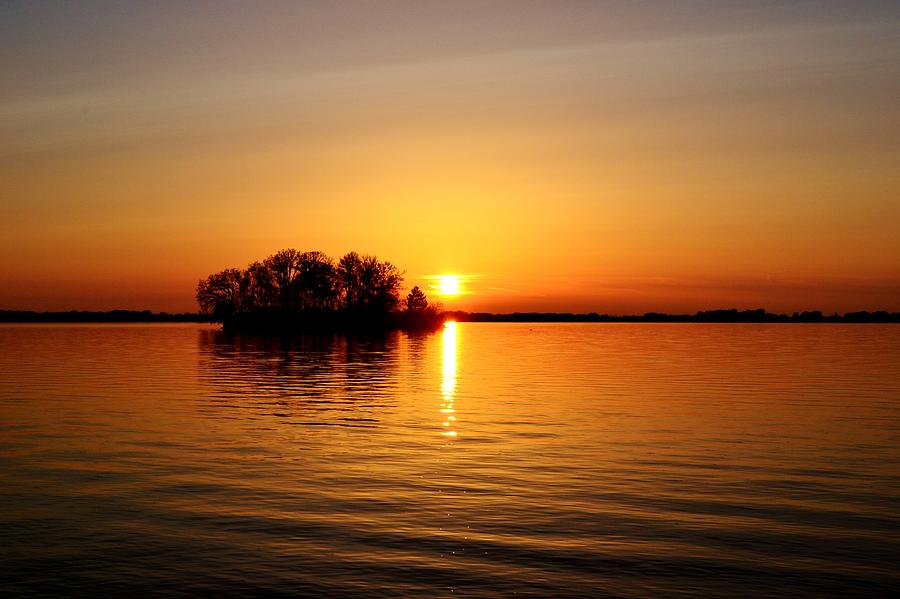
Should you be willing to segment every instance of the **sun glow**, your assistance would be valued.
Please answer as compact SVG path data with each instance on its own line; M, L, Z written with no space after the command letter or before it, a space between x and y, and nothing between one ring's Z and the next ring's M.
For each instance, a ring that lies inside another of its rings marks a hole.
M457 275L448 274L439 276L437 282L437 289L440 294L444 296L455 296L461 294L461 281L459 276Z

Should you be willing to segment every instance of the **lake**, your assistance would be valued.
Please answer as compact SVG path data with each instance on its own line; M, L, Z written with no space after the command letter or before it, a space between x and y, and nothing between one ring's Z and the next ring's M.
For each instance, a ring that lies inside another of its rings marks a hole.
M900 325L524 324L452 323L438 333L359 339L324 337L288 340L229 336L208 325L5 325L0 328L0 588L3 596L154 594L158 595L523 596L798 595L886 595L900 585Z

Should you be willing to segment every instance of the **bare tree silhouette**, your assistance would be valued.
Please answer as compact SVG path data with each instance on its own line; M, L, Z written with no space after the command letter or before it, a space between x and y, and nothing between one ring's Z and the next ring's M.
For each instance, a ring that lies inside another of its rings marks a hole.
M210 275L207 279L199 281L196 297L201 313L222 319L228 319L241 312L244 306L242 288L242 271L232 268Z

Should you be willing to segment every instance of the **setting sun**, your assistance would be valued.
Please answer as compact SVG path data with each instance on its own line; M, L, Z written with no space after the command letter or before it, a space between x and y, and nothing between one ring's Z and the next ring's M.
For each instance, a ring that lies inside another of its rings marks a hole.
M440 294L444 296L455 296L461 293L460 277L457 275L441 275L438 279L437 289Z

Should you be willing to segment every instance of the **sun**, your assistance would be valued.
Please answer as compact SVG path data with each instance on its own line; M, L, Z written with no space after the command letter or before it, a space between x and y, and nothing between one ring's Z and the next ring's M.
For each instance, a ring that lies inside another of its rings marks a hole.
M455 296L461 294L461 284L460 277L457 275L447 274L449 275L440 275L437 279L437 290L441 296Z

